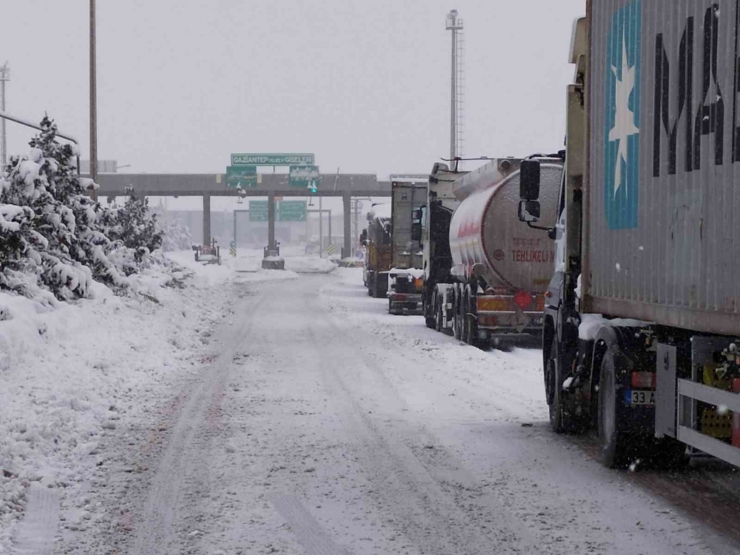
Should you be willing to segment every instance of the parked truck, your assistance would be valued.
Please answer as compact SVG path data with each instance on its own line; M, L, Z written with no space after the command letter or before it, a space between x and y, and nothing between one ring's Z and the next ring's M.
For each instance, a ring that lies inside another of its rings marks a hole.
M435 164L429 180L428 201L424 210L419 214L417 227L423 237L424 255L423 311L427 326L440 331L450 331L458 340L484 348L492 344L510 343L523 337L537 335L541 332L544 295L552 273L553 243L548 237L520 222L512 212L519 202L519 184L521 159L506 158L491 161L474 172L462 173L443 164ZM543 204L554 212L560 183L562 179L562 158L557 157L535 157L540 162L543 181Z
M374 206L367 216L368 224L366 231L362 234L361 241L365 248L364 279L370 296L377 298L386 298L388 286L388 273L392 266L391 215L391 209L390 204L380 204Z
M586 14L575 26L570 60L576 67L576 77L567 92L567 143L565 173L556 212L558 222L545 233L556 239L555 273L548 290L543 338L544 377L552 427L558 432L598 429L602 462L611 467L647 461L668 465L684 463L687 455L705 453L740 466L740 195L740 138L737 94L740 23L737 2L646 0L590 0ZM540 214L551 218L550 209L540 204L540 162L533 160L522 165L520 219L534 226Z
M391 232L392 254L391 268L388 273L388 309L390 314L421 314L422 264L422 253L420 239L413 237L413 215L427 203L427 182L416 179L392 181L392 201Z

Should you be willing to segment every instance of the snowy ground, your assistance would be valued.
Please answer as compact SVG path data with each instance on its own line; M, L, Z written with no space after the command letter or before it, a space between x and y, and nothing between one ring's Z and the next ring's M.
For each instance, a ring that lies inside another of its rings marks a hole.
M49 328L55 340L28 350L26 363L0 371L0 380L12 372L15 391L2 397L0 428L23 453L12 456L23 477L3 480L3 547L24 504L28 481L34 472L61 494L61 521L56 529L55 553L200 554L436 554L541 553L662 554L737 553L739 547L699 523L663 493L673 478L655 480L603 469L589 454L589 443L554 435L548 430L538 350L483 353L425 328L420 317L388 316L386 302L368 297L358 269L338 269L326 275L285 274L244 270L247 260L199 270L201 284L170 292L159 304L143 305L112 299L110 308L101 300L83 307L84 323L72 312ZM52 392L44 380L56 364L73 378ZM726 518L735 523L740 513L735 497ZM705 479L694 491L712 492ZM5 402L23 403L6 412ZM56 437L74 438L58 447ZM92 346L86 336L102 338Z

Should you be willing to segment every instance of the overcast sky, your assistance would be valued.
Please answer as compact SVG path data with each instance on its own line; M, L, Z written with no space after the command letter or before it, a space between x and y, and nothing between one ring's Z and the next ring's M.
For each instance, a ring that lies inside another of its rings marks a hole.
M218 0L98 0L99 158L132 165L130 172L223 172L231 152L314 152L323 172L394 173L407 172L424 173L449 151L449 64L450 34L445 31L445 14L456 7L465 23L466 51L465 154L472 156L525 155L540 150L556 150L562 145L564 129L564 90L574 71L567 61L572 20L585 12L585 0ZM7 111L37 120L47 111L64 130L81 138L83 151L88 153L88 0L3 0L0 61L8 60L12 72L7 94ZM30 133L12 124L8 125L10 153L24 152Z

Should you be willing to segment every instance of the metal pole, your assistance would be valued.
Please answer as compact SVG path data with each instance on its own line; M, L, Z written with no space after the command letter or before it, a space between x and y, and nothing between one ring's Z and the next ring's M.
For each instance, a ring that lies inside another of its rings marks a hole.
M332 212L330 209L328 212L328 239L329 237L327 248L333 244L332 239L332 222L331 220L332 216Z
M235 210L233 213L233 232L234 242L235 248L237 245L237 213Z
M9 79L9 72L8 63L6 62L0 69L0 111L5 112L6 108L6 83ZM2 134L0 146L0 170L5 168L7 164L7 155L6 124L5 118L2 118L0 133Z
M90 176L93 181L97 181L98 171L97 136L97 102L96 79L96 0L90 0ZM97 191L93 188L91 191L91 196L94 201L97 201Z
M351 193L344 193L343 198L344 238L343 239L344 245L342 255L343 258L349 258L351 251Z
M323 258L323 221L322 196L319 196L319 235L320 253L320 257Z
M353 253L359 243L359 217L361 202L359 199L355 199L354 227L355 233L353 239L353 247L352 245Z
M203 194L203 244L206 248L211 246L211 199L209 194Z
M454 160L457 156L456 139L457 132L456 128L457 110L456 102L457 82L457 61L456 57L457 51L457 32L454 27L451 31L452 36L451 75L451 111L450 152L450 160Z
M276 218L275 193L271 191L268 195L268 251L276 251L275 236L275 224ZM273 254L267 254L270 256Z

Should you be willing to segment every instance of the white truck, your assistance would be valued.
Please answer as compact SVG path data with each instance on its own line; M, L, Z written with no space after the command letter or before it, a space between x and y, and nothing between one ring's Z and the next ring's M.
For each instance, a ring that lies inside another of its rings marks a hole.
M450 170L446 165L436 164L430 177L427 208L419 215L424 243L424 313L427 325L441 331L450 331L461 341L482 347L509 344L528 336L538 336L541 331L544 296L552 271L554 244L548 237L518 221L514 211L519 201L520 159L504 158L491 161L476 171L465 174ZM559 186L562 179L562 160L557 156L546 157L535 156L541 164L543 181L543 203L554 214Z

